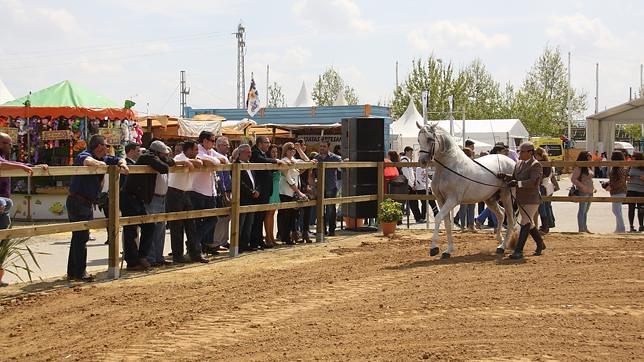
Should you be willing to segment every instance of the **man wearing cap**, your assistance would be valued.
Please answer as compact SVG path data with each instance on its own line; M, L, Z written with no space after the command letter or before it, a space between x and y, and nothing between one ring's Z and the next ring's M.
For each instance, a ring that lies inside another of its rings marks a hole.
M146 206L151 204L155 195L157 180L157 174L134 174L128 176L121 194L121 211L123 216L147 215ZM148 260L154 247L152 244L155 232L155 223L146 223L139 226L141 230L138 249L134 237L124 235L123 256L129 270L141 270L146 269L152 265ZM162 142L157 140L151 143L149 150L138 158L135 165L145 165L149 166L159 173L167 175L170 166L174 165L174 161L168 158L169 148ZM160 262L156 258L152 258L156 262ZM161 246L161 260L163 251ZM167 190L159 190L160 193Z

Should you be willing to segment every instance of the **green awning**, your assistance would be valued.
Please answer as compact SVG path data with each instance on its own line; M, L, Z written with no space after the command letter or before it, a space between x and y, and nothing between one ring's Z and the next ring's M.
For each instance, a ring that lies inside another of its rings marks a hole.
M115 102L84 87L66 80L23 97L5 103L4 106L24 106L24 103L29 99L31 107L67 107L90 108L120 108Z

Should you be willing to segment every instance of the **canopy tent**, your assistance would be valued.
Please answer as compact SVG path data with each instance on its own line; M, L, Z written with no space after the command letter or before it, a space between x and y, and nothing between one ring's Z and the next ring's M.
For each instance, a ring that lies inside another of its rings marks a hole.
M19 117L29 117L33 116L44 117L62 117L70 118L75 116L79 117L119 119L131 119L135 118L133 110L119 108L115 102L84 87L66 80L46 88L5 103L0 108L0 116Z
M305 85L304 81L303 80L302 85L300 91L295 101L294 106L295 107L310 107L315 106L315 104L312 99L310 94L309 94Z
M337 94L335 99L333 103L333 106L344 106L348 105L348 104L344 95L344 89L340 89Z
M586 117L586 149L592 152L596 151L605 152L610 155L614 149L615 139L615 129L617 124L644 124L644 97L638 98L590 116Z
M464 120L465 130L465 139L471 139L475 141L475 147L477 139L481 143L493 145L498 142L502 142L514 150L523 142L527 141L529 137L528 131L519 119L501 119L479 120ZM463 137L463 120L453 120L455 137ZM450 130L450 120L439 120L439 126L448 131Z
M10 92L7 88L1 78L0 81L0 104L14 100L15 98Z

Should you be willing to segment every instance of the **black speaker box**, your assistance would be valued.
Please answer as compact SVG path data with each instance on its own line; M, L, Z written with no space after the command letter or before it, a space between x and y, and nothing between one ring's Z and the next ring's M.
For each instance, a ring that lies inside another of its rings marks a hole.
M363 161L380 162L384 160L384 118L350 118L342 119L342 152L352 161ZM377 194L378 177L376 168L355 168L353 169L345 169L342 178L343 195L348 196L371 195ZM343 204L343 215L353 218L375 218L377 214L377 201Z

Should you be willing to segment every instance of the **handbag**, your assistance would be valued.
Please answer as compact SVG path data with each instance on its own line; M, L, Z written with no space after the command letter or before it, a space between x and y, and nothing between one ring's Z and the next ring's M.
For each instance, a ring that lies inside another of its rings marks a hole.
M575 196L579 196L579 189L575 186L573 184L569 190L568 196L571 197Z

